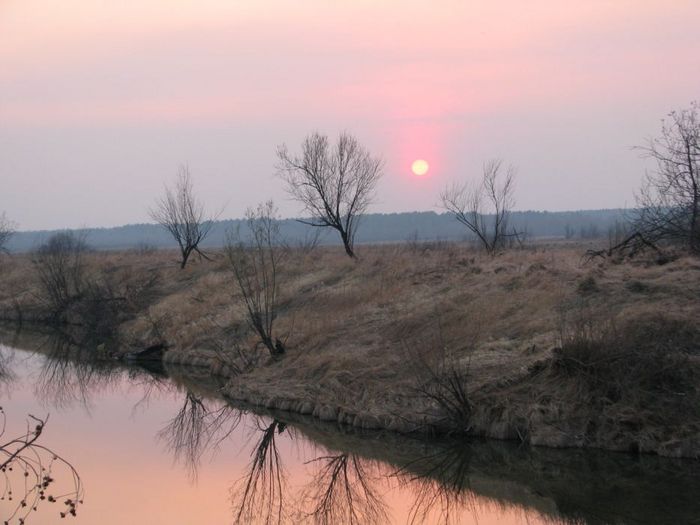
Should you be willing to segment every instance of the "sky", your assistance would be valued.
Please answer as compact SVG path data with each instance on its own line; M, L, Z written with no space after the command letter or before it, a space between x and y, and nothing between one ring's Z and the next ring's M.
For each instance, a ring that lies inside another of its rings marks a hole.
M370 212L439 210L439 192L452 181L476 181L484 162L495 157L517 166L516 209L565 210L631 206L646 169L654 167L633 148L659 132L662 117L700 97L700 3L696 0L545 1L541 0L383 1L179 0L0 0L0 209L22 229L107 226L150 221L148 211L183 163L189 166L197 193L211 210L223 210L222 218L241 217L248 206L273 198L284 216L299 216L302 208L289 198L275 173L276 147L283 143L296 152L305 136L317 130L332 137L347 130L384 162L384 174ZM411 173L411 162L425 158L430 170L420 177Z

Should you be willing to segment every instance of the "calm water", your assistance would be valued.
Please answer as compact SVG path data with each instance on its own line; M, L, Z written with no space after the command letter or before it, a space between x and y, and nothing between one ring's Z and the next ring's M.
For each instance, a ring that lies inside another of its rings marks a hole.
M2 405L7 423L3 443L26 432L29 415L49 420L37 443L49 448L75 468L79 481L60 460L53 460L51 475L54 480L46 491L59 501L37 500L37 511L29 512L27 523L127 524L330 523L476 523L481 524L594 523L700 523L700 476L697 463L613 454L524 448L512 444L481 442L467 444L450 441L425 442L386 434L367 434L288 415L264 416L245 412L216 398L217 384L194 370L176 368L159 375L106 363L87 364L76 360L76 349L34 337L0 347ZM4 520L14 513L24 488L24 476L18 468L5 474L6 492L0 504ZM63 500L73 498L77 486L81 492L76 517L59 518L69 507ZM34 352L12 349L9 345L32 347ZM13 499L9 500L6 483L12 485ZM51 463L52 454L44 456L44 465ZM14 522L29 509L21 508Z

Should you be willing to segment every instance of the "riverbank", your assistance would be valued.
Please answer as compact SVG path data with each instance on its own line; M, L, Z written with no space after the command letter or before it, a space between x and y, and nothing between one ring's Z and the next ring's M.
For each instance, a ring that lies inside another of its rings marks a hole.
M109 281L112 290L131 301L129 314L119 318L115 333L122 344L111 351L117 354L161 343L169 345L163 360L201 366L229 380L223 391L228 398L366 428L382 428L403 432L458 432L557 447L588 447L656 453L674 457L700 457L700 346L695 322L700 312L700 262L683 256L661 266L653 260L583 262L583 245L544 244L492 258L453 244L362 246L359 261L351 261L336 249L294 250L286 255L279 275L280 293L275 329L288 350L282 358L272 360L260 349L256 365L241 372L236 349L251 352L257 340L246 329L244 311L224 257L215 253L213 262L199 261L180 272L170 252L93 253L86 256L87 271ZM5 259L0 278L0 311L7 319L19 312L40 312L42 307L31 261L26 255ZM456 371L466 394L468 420L458 418L429 394L453 395L443 380Z

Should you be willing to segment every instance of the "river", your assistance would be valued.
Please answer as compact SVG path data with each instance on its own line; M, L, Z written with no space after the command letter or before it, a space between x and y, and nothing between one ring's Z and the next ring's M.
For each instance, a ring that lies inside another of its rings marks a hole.
M153 372L89 358L94 354L59 343L53 338L32 337L26 340L12 340L0 347L0 389L6 426L1 442L6 443L33 430L37 419L46 421L34 445L22 451L50 470L51 481L41 499L30 475L15 461L13 470L6 469L1 507L2 518L16 524L26 515L26 523L132 524L325 523L472 523L476 524L603 523L700 523L699 462L580 450L553 450L489 441L420 440L382 432L363 432L288 414L255 412L228 404L218 396L219 382L196 369L173 367Z

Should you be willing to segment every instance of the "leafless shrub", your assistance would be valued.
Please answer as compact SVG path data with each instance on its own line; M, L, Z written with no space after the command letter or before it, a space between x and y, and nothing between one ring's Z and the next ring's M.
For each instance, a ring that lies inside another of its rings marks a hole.
M152 304L162 278L156 270L150 270L146 272L137 272L128 267L119 274L111 274L103 279L111 289L116 290L110 295L115 297L119 296L124 298L127 306L128 312L132 313L143 309ZM106 272L102 272L103 276Z
M509 222L511 210L514 204L514 184L515 170L514 166L508 166L501 183L502 161L495 159L484 164L482 179L478 185L460 184L456 183L444 190L441 194L442 207L454 215L456 219L475 235L480 245L490 254L494 254L499 250L505 248L509 240L517 240L521 238L522 234L511 228L509 232Z
M153 308L148 307L143 315L143 316L148 325L148 330L144 338L144 340L148 346L161 345L166 346L169 345L165 336L166 332L166 326L170 320L170 315L167 313L156 313ZM139 341L138 346L142 346L141 340Z
M248 322L251 328L259 337L262 344L272 356L279 356L285 352L284 342L275 336L274 323L276 317L279 288L278 278L282 253L279 237L279 221L276 208L271 200L253 209L248 209L246 213L247 225L251 236L247 239L242 238L240 231L229 232L226 248L226 253L246 310Z
M620 262L626 258L632 258L644 252L653 252L656 256L656 262L659 264L664 264L672 260L671 256L663 251L658 245L652 242L639 231L635 231L618 243L606 249L590 249L586 251L583 257L585 262L590 262L598 258L608 258L614 261Z
M16 519L18 523L25 523L29 515L44 502L55 503L60 501L62 504L58 512L62 518L77 515L77 507L82 504L83 487L77 471L69 462L39 442L48 418L43 420L31 415L24 434L0 445L0 481L3 485L2 499L10 502L4 517L4 523L9 523ZM0 438L6 433L6 415L0 407L0 415L2 419L0 430ZM67 473L71 477L67 487L63 487L61 481L54 478ZM58 488L60 495L54 496L54 491Z
M165 187L165 196L158 200L155 206L150 212L151 218L169 232L178 244L181 255L180 267L184 269L191 254L195 252L201 257L208 258L200 249L199 245L207 237L211 230L216 216L208 217L205 212L204 206L195 196L188 166L181 166L178 173L174 188Z
M250 370L256 366L260 359L260 354L253 349L247 348L241 341L242 337L238 330L234 330L231 337L227 332L219 327L218 333L224 332L223 336L213 338L207 343L213 348L216 355L220 362L227 366L231 372L236 375L244 373Z
M608 227L608 247L605 249L588 249L584 255L584 262L590 262L598 258L610 258L611 260L619 262L626 258L632 258L646 251L652 251L656 253L658 257L658 262L663 263L667 257L660 248L641 233L635 229L633 223L616 220L614 225Z
M305 254L310 254L318 247L320 240L321 230L317 229L313 229L304 233L304 237L297 239L295 243L285 242L284 247L289 251L296 251Z
M87 249L84 234L67 231L54 234L42 245L36 251L33 258L33 264L38 275L43 297L50 309L56 316L60 316L76 301L83 295L86 286L84 257Z
M616 220L615 223L608 228L608 248L611 249L621 243L633 233L634 233L631 229L631 224L628 222L620 220Z
M469 363L462 363L458 353L453 350L446 340L439 318L436 322L436 334L428 334L428 339L419 339L403 343L409 366L417 381L416 392L434 405L437 409L440 419L434 425L434 430L443 433L468 433L471 427L472 406L468 391ZM471 340L470 346L475 343Z
M129 271L119 274L99 270L86 279L82 297L72 310L73 320L88 329L92 337L106 339L114 337L118 326L124 321L132 317L148 305L152 299L154 291L159 281L158 273L133 274Z
M303 141L301 155L291 155L285 145L278 147L277 155L279 160L278 173L286 181L288 192L304 206L304 212L310 215L310 219L300 221L315 227L331 227L339 233L348 257L355 258L354 240L359 220L370 204L375 188L382 175L383 163L381 159L374 157L350 134L342 132L335 145L330 145L327 136L315 132Z
M450 433L467 433L471 427L471 421L472 408L467 389L468 377L468 371L453 362L444 359L436 366L425 370L431 378L419 387L419 391L426 397L435 402L444 414L442 423L438 425L438 429Z
M50 322L57 325L70 325L86 329L88 333L96 338L111 338L119 324L147 304L158 281L157 273L131 274L128 270L120 275L105 269L89 271L86 259L88 250L84 234L72 232L61 232L52 236L34 253L33 264L39 280L40 297Z

